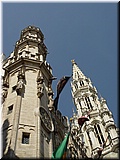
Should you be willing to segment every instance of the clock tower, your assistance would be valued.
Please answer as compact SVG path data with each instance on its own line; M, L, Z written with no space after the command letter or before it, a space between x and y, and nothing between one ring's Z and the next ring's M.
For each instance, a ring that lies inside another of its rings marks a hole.
M65 131L67 131L67 117L63 116L59 110L55 111L53 104L53 98L52 81L56 78L54 78L52 73L52 69L50 65L46 60L47 54L48 54L46 45L44 43L44 35L38 27L33 26L29 26L21 31L20 39L16 42L14 50L9 57L3 60L2 89L2 105L3 143L3 157L6 158L51 158L53 150L58 146L64 137Z

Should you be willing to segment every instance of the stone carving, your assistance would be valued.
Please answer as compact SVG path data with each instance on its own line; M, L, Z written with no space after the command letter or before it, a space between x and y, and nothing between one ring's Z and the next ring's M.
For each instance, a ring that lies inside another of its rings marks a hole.
M40 98L45 94L43 93L44 89L43 83L44 81L43 76L41 71L39 69L37 79L37 94L38 98Z
M53 98L53 94L54 96L53 91L51 85L52 84L52 80L50 79L48 83L48 101L49 99L48 103L48 107L50 111L53 111L54 107L53 106L54 101Z
M52 97L52 95L50 95L49 98L49 102L48 107L50 111L52 111L54 107L53 106L54 101Z
M4 75L2 81L3 79L2 83L4 84L1 84L5 87L9 88L9 75L7 70L5 70Z
M16 89L17 95L20 95L21 94L24 87L25 74L25 70L24 65L23 65L18 73L18 80Z
M24 82L23 84L23 79L19 79L18 83L17 84L16 91L18 95L21 94L22 88L23 90Z
M4 102L6 97L7 97L8 92L6 88L3 88L2 95L2 104Z
M69 145L70 154L70 158L74 159L72 158L74 158L78 159L79 157L78 158L78 154L77 150L76 150L74 145L72 144Z
M52 121L49 115L46 110L42 107L40 107L40 113L41 119L46 128L50 131L54 130L53 129Z
M71 157L69 158L87 158L86 153L86 149L84 143L84 138L82 133L79 127L75 126L73 126L73 128L71 130L71 138L72 142L69 146L69 148L71 155L70 153ZM76 148L78 148L77 152L76 149ZM74 145L72 145L73 142Z
M43 84L43 79L39 79L41 80L37 82L37 94L40 99L42 97L44 93L43 92L44 89Z

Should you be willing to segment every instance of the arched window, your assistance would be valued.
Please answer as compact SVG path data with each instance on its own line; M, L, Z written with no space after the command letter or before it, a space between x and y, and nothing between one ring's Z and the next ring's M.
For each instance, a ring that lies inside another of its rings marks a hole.
M84 82L82 81L80 81L80 86L84 86Z
M74 83L75 89L78 89L78 86L76 80Z
M80 99L78 99L79 108L82 109L82 104Z
M97 136L99 143L102 144L105 142L101 129L99 125L100 124L95 124L94 126L95 132Z
M85 97L85 99L88 109L92 109L93 108L91 102L90 103L90 98L89 97Z
M78 78L79 80L80 76L78 72L77 73Z

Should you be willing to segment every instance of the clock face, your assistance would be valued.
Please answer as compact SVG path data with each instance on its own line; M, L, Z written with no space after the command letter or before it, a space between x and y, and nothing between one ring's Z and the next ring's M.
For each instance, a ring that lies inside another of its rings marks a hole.
M40 111L41 119L44 125L49 131L53 131L53 126L52 121L49 115L46 110L42 107L40 107Z

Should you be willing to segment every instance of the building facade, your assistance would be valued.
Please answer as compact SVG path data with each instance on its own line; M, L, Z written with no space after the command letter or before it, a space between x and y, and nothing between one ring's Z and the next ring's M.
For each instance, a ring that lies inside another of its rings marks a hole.
M50 65L46 60L47 54L47 48L44 43L44 36L40 29L33 26L29 26L21 31L20 39L16 42L14 50L9 57L3 60L2 81L2 124L3 132L2 130L3 138L3 157L6 158L51 158L52 153L61 142L68 128L68 121L67 117L63 116L59 110L55 110L53 104L53 98L52 81L55 79L52 73L52 69Z
M3 54L2 86L2 116L3 152L3 158L51 158L53 152L60 144L69 130L71 130L69 139L67 157L71 159L76 158L80 159L87 158L118 158L119 144L118 129L115 124L112 114L110 111L104 98L99 98L96 88L92 84L91 80L85 76L79 68L74 60L72 60L72 80L71 84L73 101L76 108L76 110L70 120L70 128L69 125L69 121L67 117L62 115L60 111L55 109L53 97L54 95L52 88L52 83L55 78L52 73L52 69L50 65L46 60L47 54L47 49L44 43L44 36L40 29L34 26L29 26L21 31L20 39L16 42L14 50L7 59Z
M91 158L96 159L103 158L119 158L119 144L118 129L115 124L114 121L112 114L109 109L108 107L105 99L101 97L99 99L98 95L97 90L92 84L91 80L85 76L81 70L79 68L74 60L72 60L72 65L73 75L71 84L73 101L75 106L76 106L76 110L77 111L73 112L73 115L71 119L71 134L68 147L68 153L70 158Z

